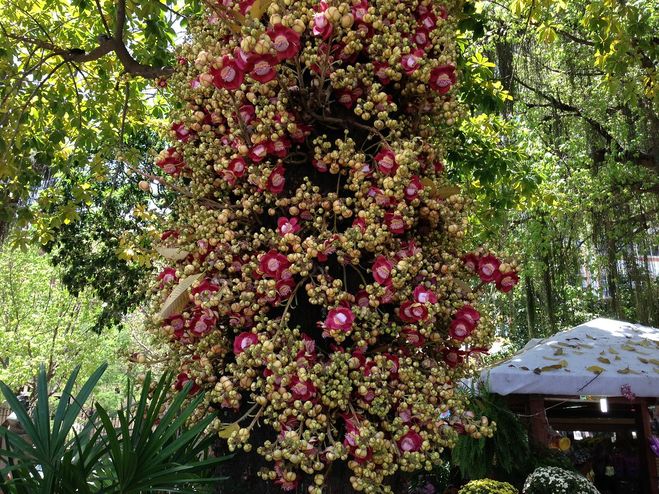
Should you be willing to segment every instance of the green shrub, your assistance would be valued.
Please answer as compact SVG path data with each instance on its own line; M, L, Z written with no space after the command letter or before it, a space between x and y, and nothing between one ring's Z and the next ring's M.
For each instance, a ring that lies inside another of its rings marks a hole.
M523 494L600 494L595 486L584 477L574 472L555 467L540 467L535 470L527 479L524 485Z
M459 494L518 494L517 489L511 485L511 484L490 479L483 479L479 480L475 480L471 481L460 489Z

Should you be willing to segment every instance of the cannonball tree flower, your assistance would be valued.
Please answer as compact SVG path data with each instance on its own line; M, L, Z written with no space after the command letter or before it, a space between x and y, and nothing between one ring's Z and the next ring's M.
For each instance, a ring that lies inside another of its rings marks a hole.
M428 317L428 310L425 304L421 304L417 302L407 301L401 304L398 312L398 316L400 320L406 323L415 323L426 320Z
M277 58L268 54L256 56L253 62L253 67L249 74L252 78L261 83L266 83L275 79L277 72L276 73Z
M421 436L417 432L410 430L404 435L399 439L397 443L400 451L404 453L407 452L416 452L420 450L422 446L423 440Z
M424 304L427 303L435 304L438 300L436 295L434 292L423 285L418 285L414 290L413 295L416 302Z
M301 228L298 222L298 218L290 218L280 217L277 222L278 226L278 231L281 235L285 235L289 233L297 233Z
M267 152L272 155L282 158L284 158L288 155L288 151L291 146L291 143L289 139L285 137L282 137L274 141L270 141L267 148Z
M462 260L464 264L466 269L475 273L478 268L480 257L473 253L470 253L462 257Z
M255 163L259 163L265 159L268 153L268 145L265 141L260 143L256 144L249 150L249 158Z
M419 177L414 175L406 187L404 191L406 201L410 202L417 198L420 192L424 187Z
M512 290L519 282L519 277L515 271L509 271L511 272L502 273L496 280L496 288L502 292L506 293Z
M500 260L495 257L491 255L487 255L480 258L478 264L477 271L478 275L483 282L490 282L495 281L499 278L501 274L499 270L499 267L501 264Z
M192 295L196 295L200 294L205 295L219 291L219 286L208 279L205 279L190 291Z
M190 395L194 395L199 392L200 386L196 382L191 380L187 373L180 373L177 377L175 384L175 389L181 391L189 382L193 382L192 383L189 393Z
M215 328L216 322L216 318L214 314L208 309L204 309L195 314L191 322L191 327L190 329L191 333L198 337L202 336L206 334Z
M406 343L414 347L419 348L423 346L425 342L425 337L417 330L413 328L408 328L403 329L401 333L404 338Z
M308 401L316 396L316 388L311 380L301 380L298 376L294 376L291 380L289 386L289 390L292 396L293 400Z
M176 268L168 267L161 271L157 278L161 282L160 285L161 288L170 283L177 282L178 278L176 274Z
M449 368L455 368L461 364L464 360L464 356L466 352L462 351L457 348L451 347L445 347L442 351L444 361Z
M374 159L377 165L378 170L385 175L393 175L396 171L398 167L396 160L395 153L389 148L383 148L375 155Z
M399 214L395 213L387 212L384 218L385 224L391 233L398 235L403 234L405 231L406 226L404 220Z
M344 307L337 307L329 310L324 323L324 328L331 330L335 330L347 332L351 330L355 319L353 312L349 309Z
M429 84L432 89L442 95L447 93L456 82L457 78L455 72L455 67L452 65L443 65L433 69L430 74Z
M285 178L284 174L285 170L283 166L279 165L274 168L268 178L267 183L267 190L274 194L278 194L282 192L284 188L285 184Z
M172 124L171 129L179 141L186 143L188 142L196 136L196 133L187 128L183 122L176 122Z
M261 256L259 263L259 270L265 276L276 279L280 279L282 275L290 266L290 262L285 255L273 249Z
M390 77L387 74L387 69L389 69L389 64L385 62L373 62L374 69L374 73L378 78L381 83L386 85L390 83L391 81Z
M454 317L457 319L459 318L463 318L471 322L475 326L481 318L480 313L470 305L467 304L457 311Z
M393 262L389 260L383 256L378 256L375 260L373 264L372 269L373 276L375 280L379 285L384 286L390 285L392 283L391 274L393 267Z
M255 333L249 332L243 332L234 337L233 348L233 352L236 356L242 353L248 348L253 345L258 343L258 337Z
M430 31L424 27L419 27L413 35L412 40L419 48L423 49L427 48L430 44Z
M280 61L286 60L294 57L300 51L300 35L292 29L281 24L276 24L275 26L268 29L267 33L277 54L277 60Z
M423 49L418 49L408 54L402 56L401 63L403 68L406 74L410 75L416 71L420 67L423 57L425 53Z
M175 148L171 147L167 149L164 157L156 162L156 165L161 168L164 172L169 174L173 176L177 176L186 167L185 163Z
M331 35L333 31L333 26L324 11L314 14L313 21L312 33L316 36L320 37L324 40L328 39Z
M254 65L254 61L258 55L255 53L247 53L243 51L240 47L237 47L234 52L234 56L235 62L238 67L243 73L247 73L251 71Z
M455 319L451 322L449 334L454 340L462 341L471 334L474 329L475 325L471 320L461 317Z
M213 83L217 88L231 90L239 89L244 80L244 73L233 58L227 55L223 57L220 69L213 67L210 69L210 73L213 77Z

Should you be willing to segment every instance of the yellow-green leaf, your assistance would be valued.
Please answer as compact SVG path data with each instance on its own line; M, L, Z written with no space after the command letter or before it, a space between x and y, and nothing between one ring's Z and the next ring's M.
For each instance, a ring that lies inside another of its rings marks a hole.
M603 357L599 357L597 360L602 363L605 364L609 364L612 362L607 358Z
M605 369L599 366L595 365L585 368L589 371L598 374L602 373Z
M221 438L225 439L229 439L234 432L239 431L240 427L238 423L234 422L235 423L226 424L222 424L223 426L218 432L218 436Z

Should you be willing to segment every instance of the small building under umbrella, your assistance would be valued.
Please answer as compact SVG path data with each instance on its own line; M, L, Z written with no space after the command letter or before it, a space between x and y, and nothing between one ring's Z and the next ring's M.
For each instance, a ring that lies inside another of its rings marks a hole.
M602 492L614 492L659 494L656 457L651 447L653 419L659 394L659 329L609 319L599 318L547 338L531 340L521 351L504 361L482 370L479 379L492 392L507 397L510 408L521 416L529 419L530 436L535 442L550 446L562 437L571 439L560 444L573 444L581 456L588 455L595 472L595 481Z

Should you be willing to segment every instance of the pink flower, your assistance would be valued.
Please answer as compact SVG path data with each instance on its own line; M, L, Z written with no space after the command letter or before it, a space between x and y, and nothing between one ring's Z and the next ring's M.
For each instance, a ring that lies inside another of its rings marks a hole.
M417 198L420 192L424 187L419 177L417 176L413 176L410 182L407 186L404 191L406 201L410 202Z
M274 194L278 194L282 192L284 188L285 184L285 175L284 177L285 170L282 165L277 165L272 171L268 178L267 183L267 190Z
M177 377L175 384L175 389L179 391L183 389L188 382L191 381L187 373L180 373ZM188 394L192 395L196 394L200 389L196 382L192 381L192 385Z
M308 380L302 381L298 376L294 376L291 380L289 386L289 390L291 393L293 400L307 401L315 397L316 393L316 388L312 381Z
M349 109L353 108L358 98L353 90L349 89L343 89L337 92L337 102L343 106Z
M219 286L207 279L204 279L199 285L191 290L192 295L202 294L203 295L213 293L219 291Z
M176 269L172 267L168 267L159 273L157 278L160 282L160 288L163 288L167 284L177 281Z
M298 218L293 218L289 219L281 216L278 220L278 231L282 236L291 233L296 233L302 228L298 224Z
M434 161L433 166L435 173L437 173L438 174L443 172L445 167L443 162L438 160L436 161Z
M255 107L250 104L244 104L239 109L239 114L244 123L248 125L253 122L256 118L256 114Z
M385 223L389 231L394 234L404 234L406 226L404 220L399 214L395 213L387 212L384 218Z
M312 33L316 36L320 36L324 40L328 39L331 35L333 31L333 27L328 18L326 17L324 12L319 12L314 14L313 23Z
M216 319L213 313L210 309L204 309L197 314L191 321L191 330L195 336L200 337L208 333L214 328L216 323Z
M413 36L413 40L416 45L420 48L424 49L430 45L430 39L429 30L424 27L419 27Z
M229 90L235 90L239 88L243 82L244 78L244 73L237 64L235 60L227 55L225 55L222 60L222 69L211 68L210 73L213 77L213 84L218 88L223 88Z
M437 24L437 17L432 11L428 11L420 16L419 22L425 29L432 30Z
M298 123L294 132L290 133L290 136L293 141L297 143L303 143L306 139L307 136L311 134L312 128L310 125Z
M475 325L472 321L466 318L460 317L455 319L451 323L449 333L450 337L458 341L462 341L471 334L474 329Z
M428 311L425 305L415 302L407 301L401 304L398 314L399 319L404 322L409 323L415 323L427 319L428 315Z
M418 49L413 52L409 54L403 55L401 62L403 68L405 72L409 75L415 72L420 66L421 61L425 53L422 49Z
M270 141L268 145L268 153L276 156L281 158L285 158L291 145L291 143L289 139L285 137L282 137L274 141Z
M392 283L391 276L391 272L393 268L393 263L383 256L378 256L375 260L372 267L373 276L375 280L379 285L384 286L390 285Z
M295 286L295 282L292 277L287 279L281 279L277 281L275 288L277 292L278 296L280 300L284 300L288 299L291 295Z
M352 327L355 317L350 309L343 307L337 307L329 310L324 325L326 329L340 330L345 332L349 331Z
M223 177L226 181L232 185L236 183L237 179L242 177L245 173L247 165L245 159L241 157L238 157L231 160L226 170L223 170Z
M412 328L405 328L402 330L402 334L405 338L405 341L410 345L418 348L422 347L425 342L425 337L418 331Z
M444 65L434 68L430 75L429 83L430 87L441 95L446 94L456 82L455 66L451 65Z
M234 52L234 57L237 65L240 70L246 73L251 71L254 65L254 61L257 55L254 53L248 53L244 52L241 48L237 47Z
M355 295L355 302L357 306L362 307L369 307L370 305L370 296L366 290L359 290Z
M262 83L266 83L272 80L276 77L276 72L275 68L277 64L277 60L274 56L267 54L257 56L254 60L253 67L249 75L255 80Z
M233 345L233 351L235 355L239 355L248 348L253 345L258 343L258 337L255 333L249 332L242 332L235 337Z
M179 175L186 165L178 152L173 147L168 149L164 158L156 162L156 165L161 168L164 172L173 176Z
M453 347L447 347L442 350L443 355L443 359L449 368L454 368L463 362L464 358L465 352Z
M277 60L280 61L292 58L300 51L300 35L292 29L281 24L278 24L266 30L273 43L274 48L277 53Z
M259 269L265 276L277 279L282 278L282 273L290 267L290 261L288 261L287 257L276 250L272 249L267 253L262 256L259 262Z
M161 237L161 241L165 241L169 238L179 239L179 232L176 230L169 229L162 232Z
M366 221L364 218L360 217L354 220L352 224L353 227L356 227L360 229L361 233L364 233L366 229Z
M478 274L482 282L489 282L496 281L500 274L499 267L501 263L497 258L491 255L487 255L482 257L479 261L477 269Z
M383 148L375 155L374 159L380 172L387 176L392 175L395 173L398 167L395 157L395 153L389 148Z
M316 160L318 159L313 159L312 161L312 165L318 172L323 173L327 172L328 170L328 165L324 161Z
M352 12L355 22L361 23L365 22L364 17L368 12L368 0L361 0L358 4L353 4L352 8Z
M299 484L299 476L297 476L295 480L291 481L285 479L285 475L286 473L282 467L282 462L278 460L275 464L274 468L276 475L276 480L273 482L276 484L284 491L288 492L296 490Z
M373 62L374 69L374 73L378 78L382 84L386 85L392 80L387 76L386 71L389 67L389 64L382 62Z
M466 269L475 273L479 264L480 259L477 255L473 253L469 253L462 257L462 260L465 265Z
M476 325L480 319L480 313L476 310L470 305L464 305L461 309L457 311L454 317L456 318L463 318L468 320L474 325Z
M423 442L422 438L419 434L411 430L400 438L397 443L400 451L405 452L416 452L420 450Z
M500 277L496 281L496 288L502 292L506 293L513 289L519 282L519 277L516 272L512 271L507 273L501 273Z
M172 123L171 129L175 134L177 139L182 142L186 143L196 135L195 132L188 129L183 122Z
M262 161L266 157L268 152L268 148L267 143L262 142L255 145L249 149L249 157L254 163L258 163Z
M416 302L424 304L427 303L435 304L438 300L436 294L424 286L420 284L415 289L413 293L414 298Z

